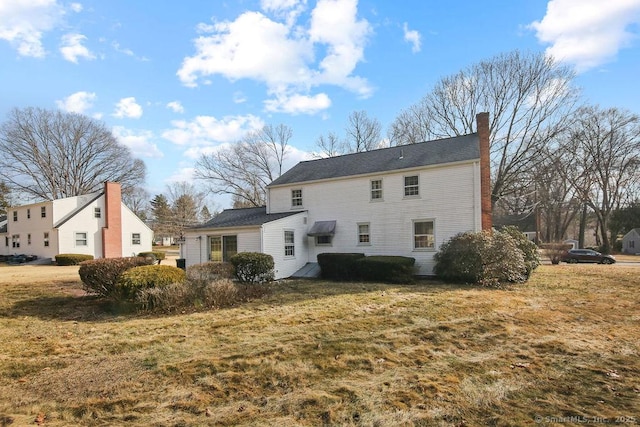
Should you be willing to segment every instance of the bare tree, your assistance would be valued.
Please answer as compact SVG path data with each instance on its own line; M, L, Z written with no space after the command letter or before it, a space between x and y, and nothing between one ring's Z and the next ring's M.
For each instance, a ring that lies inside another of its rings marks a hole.
M578 99L578 91L571 84L574 74L569 67L559 65L553 59L542 54L525 54L515 51L476 64L452 76L443 78L420 102L401 113L391 126L390 140L399 145L437 138L456 136L475 132L475 117L477 112L488 111L491 119L492 198L493 205L503 197L531 186L531 182L527 180L525 172L540 161L543 150L567 127L570 114L574 109Z
M283 173L283 164L289 148L288 143L292 135L292 130L284 125L280 125L275 128L266 125L261 131L251 133L242 140L225 149L210 154L202 155L196 163L195 170L196 178L204 180L213 194L228 194L232 196L235 203L252 206L262 206L266 204L266 186Z
M144 188L140 187L127 188L122 194L123 203L135 214L144 221L148 220L149 202L150 195Z
M7 120L0 128L0 175L14 191L41 199L49 200L85 194L100 190L105 181L120 182L123 192L144 182L146 170L143 161L133 158L130 150L118 142L111 132L104 124L83 115L35 108L12 109Z
M634 192L640 182L640 117L628 111L611 108L606 110L592 106L582 108L577 115L577 120L563 147L565 152L570 153L578 169L577 174L567 174L567 178L585 202L593 211L597 219L599 232L602 239L603 251L609 252L611 248L611 240L608 235L610 218L613 212L637 196Z
M9 188L4 182L0 181L0 215L7 215L7 208L11 206L11 202L10 199L11 197Z
M346 153L348 150L345 148L346 144L340 141L338 135L332 132L329 132L326 137L322 135L319 136L316 141L316 145L319 149L319 152L314 153L313 157L319 158L334 157Z
M346 128L346 141L349 152L361 152L376 149L381 141L381 125L378 120L369 118L364 110L351 112L348 119L348 125Z

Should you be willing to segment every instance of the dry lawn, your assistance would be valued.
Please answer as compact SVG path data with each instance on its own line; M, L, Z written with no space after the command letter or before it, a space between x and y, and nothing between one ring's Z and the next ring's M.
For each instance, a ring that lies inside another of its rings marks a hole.
M640 268L628 266L540 266L527 284L504 290L491 290L429 282L408 286L307 281L278 283L270 297L236 308L163 317L120 313L104 301L83 294L75 267L2 267L0 273L0 425L171 426L214 425L281 426L415 426L535 425L536 417L544 423L605 420L637 424L640 420Z

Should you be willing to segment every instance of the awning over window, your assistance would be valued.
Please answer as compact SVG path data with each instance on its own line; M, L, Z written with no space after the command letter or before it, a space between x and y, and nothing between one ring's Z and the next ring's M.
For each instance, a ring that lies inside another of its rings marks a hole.
M330 221L316 221L308 232L308 236L314 236L333 235L335 232L336 223L335 219Z

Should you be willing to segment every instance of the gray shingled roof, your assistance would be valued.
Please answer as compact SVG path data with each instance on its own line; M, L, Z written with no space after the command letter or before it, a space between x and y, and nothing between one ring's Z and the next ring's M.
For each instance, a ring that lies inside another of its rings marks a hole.
M257 226L296 214L302 211L267 214L266 207L233 209L229 209L225 210L209 221L203 224L197 226L191 227L192 229L213 228L228 228L246 226Z
M474 133L467 135L425 142L327 158L301 162L272 182L269 186L284 185L333 178L392 171L432 165L479 159L480 155L478 134Z

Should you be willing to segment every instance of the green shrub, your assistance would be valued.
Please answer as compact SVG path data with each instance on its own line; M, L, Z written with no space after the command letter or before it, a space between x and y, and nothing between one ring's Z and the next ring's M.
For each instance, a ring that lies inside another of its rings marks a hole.
M55 256L56 264L59 266L77 265L84 261L91 260L94 258L92 255L82 254L59 254Z
M121 274L118 280L119 293L123 298L130 299L135 298L137 292L142 289L153 288L155 287L160 288L167 286L173 283L185 282L185 271L177 267L162 265L145 265L136 267L130 269Z
M126 257L124 258L107 258L85 261L80 263L79 274L85 291L92 294L96 294L105 297L120 300L122 297L119 293L118 281L122 273L134 267L148 265L153 262L150 259L142 257Z
M366 257L357 259L355 263L355 269L357 278L366 281L373 281L391 283L412 283L414 280L414 273L415 258L396 256L368 256Z
M475 233L470 232L458 234L440 247L440 251L435 254L434 259L436 263L434 267L434 273L440 278L446 281L478 284L484 286L496 287L508 282L521 282L526 281L528 277L524 254L519 248L516 240L508 233L502 233L494 229L492 232L486 231Z
M329 280L343 281L358 280L358 275L356 269L356 262L366 256L362 253L322 253L317 255L317 259L321 269L321 274L322 278Z
M506 226L500 229L500 233L505 233L513 238L517 246L522 252L526 268L527 279L531 274L541 263L537 245L529 240L525 234L520 231L516 226Z
M149 251L147 252L142 252L137 255L140 257L147 257L151 258L155 261L158 261L158 265L160 262L166 258L166 256L165 252L159 251Z
M229 259L234 268L236 278L243 283L263 283L273 281L275 276L274 267L274 261L272 255L254 252L242 252L234 255Z

